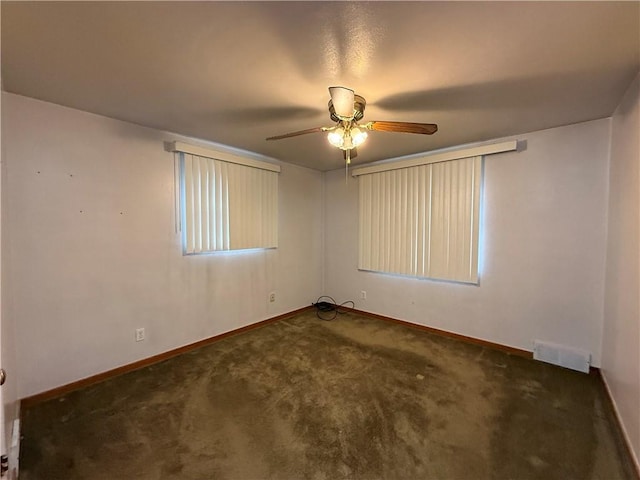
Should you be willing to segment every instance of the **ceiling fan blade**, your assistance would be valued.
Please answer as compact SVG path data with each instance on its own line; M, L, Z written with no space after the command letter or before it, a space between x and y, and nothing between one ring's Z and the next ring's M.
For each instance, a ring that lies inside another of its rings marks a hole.
M316 127L308 129L294 132L287 133L282 135L274 136L266 138L267 141L272 140L276 140L293 137L306 134L312 133L323 132L331 129L333 127Z
M415 123L407 122L376 121L366 123L365 127L370 130L392 132L396 132L420 134L425 134L430 135L435 133L438 129L436 124Z
M354 108L355 96L354 91L345 87L335 86L337 87L329 87L329 91L331 98L331 100L337 116L343 119L348 120L354 118Z

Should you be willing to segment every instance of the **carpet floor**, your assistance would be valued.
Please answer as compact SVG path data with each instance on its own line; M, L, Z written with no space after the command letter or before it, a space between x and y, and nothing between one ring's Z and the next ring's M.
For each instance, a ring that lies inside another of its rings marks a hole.
M311 310L241 334L230 336L194 351L30 407L22 411L21 480L183 479L187 480L320 479L401 479L628 480L636 478L599 377L579 373L476 345L442 337L402 325L349 313L330 321L319 320Z

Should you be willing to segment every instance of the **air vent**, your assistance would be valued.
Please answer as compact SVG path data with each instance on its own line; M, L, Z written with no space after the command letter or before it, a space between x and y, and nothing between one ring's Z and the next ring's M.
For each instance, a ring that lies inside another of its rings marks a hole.
M582 372L588 373L591 360L591 354L586 351L574 348L548 342L534 341L534 359Z

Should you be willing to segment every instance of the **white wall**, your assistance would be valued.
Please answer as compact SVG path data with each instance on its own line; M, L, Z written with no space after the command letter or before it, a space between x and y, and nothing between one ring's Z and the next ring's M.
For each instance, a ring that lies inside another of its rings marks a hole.
M604 321L602 370L628 438L635 454L637 464L640 472L640 230L640 74L631 85L614 115L612 121L608 236L606 266L606 285Z
M521 135L516 139L528 141L526 150L487 157L485 167L480 286L414 279L357 271L357 179L345 184L344 170L322 173L281 163L279 249L259 252L192 257L182 257L179 236L175 231L173 155L163 150L163 142L182 137L7 93L2 93L2 262L2 323L15 329L16 371L10 378L21 377L17 395L24 397L309 304L323 293L342 301L352 299L360 309L528 350L535 338L590 350L601 366L637 456L640 443L640 300L640 213L639 82L637 78L611 121L606 119ZM134 343L134 329L143 326L148 340ZM610 129L612 133L610 195L608 191ZM267 296L276 290L278 302L269 305ZM606 244L607 201L609 205L609 238ZM360 300L361 289L367 291L367 300Z
M607 194L608 147L610 121L606 119L521 135L514 138L527 141L527 150L486 157L484 179L480 285L474 286L357 271L358 225L357 180L351 178L346 186L343 169L325 174L326 243L325 291L339 301L354 300L359 309L531 351L535 338L584 349L593 353L594 364L599 366L604 292L604 264ZM367 291L367 300L360 300L361 290Z
M4 314L15 319L21 398L307 305L320 294L322 278L322 174L311 170L283 163L279 183L279 248L275 250L187 257L182 255L179 234L175 232L174 201L174 155L163 150L163 142L182 138L162 132L4 92L2 105L5 172L3 214L5 277ZM134 342L134 329L145 326L147 339L139 343ZM278 301L268 304L268 294L275 290Z
M323 292L341 301L354 299L357 308L523 349L531 349L534 338L591 350L596 366L600 365L604 295L609 123L607 119L516 136L528 142L526 151L487 157L485 168L480 287L357 271L357 180L351 178L346 186L343 169L325 174L283 163L280 178L280 249L269 251L183 258L178 235L175 231L173 156L163 150L163 141L185 139L178 136L7 93L2 96L4 157L3 226L3 314L15 320L21 398L309 304ZM132 339L135 328L142 326L147 329L147 340L138 344ZM266 302L270 290L278 292L275 306ZM360 290L367 290L367 300L360 300Z
M5 383L0 390L0 436L1 452L8 455L9 476L16 475L18 465L19 443L15 447L12 443L13 422L19 418L20 406L18 395L18 369L16 363L15 336L14 331L14 321L12 317L4 313L6 303L1 299L4 295L0 294L0 365L7 374ZM4 156L4 149L0 127L0 185L6 180ZM0 287L6 286L6 278L0 278ZM0 236L6 235L6 230L0 227ZM4 196L6 189L2 186L0 194ZM2 250L0 241L0 259L2 259ZM5 276L3 268L0 277ZM0 112L2 97L0 94ZM1 200L0 204L5 202ZM2 216L0 211L0 220Z

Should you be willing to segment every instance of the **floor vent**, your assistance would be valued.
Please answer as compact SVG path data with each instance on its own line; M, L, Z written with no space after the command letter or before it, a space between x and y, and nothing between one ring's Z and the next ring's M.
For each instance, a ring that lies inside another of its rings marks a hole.
M534 341L534 359L586 373L588 373L591 361L591 354L586 351L574 348L547 342Z

